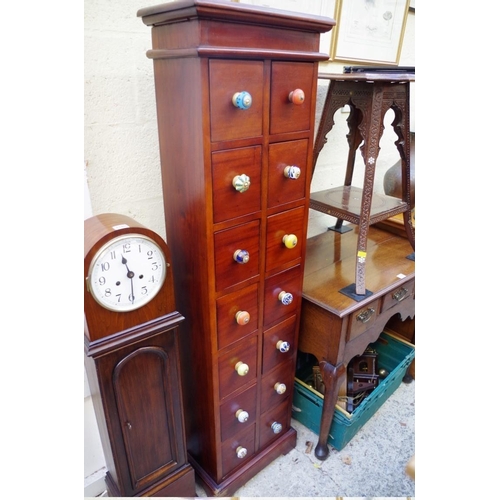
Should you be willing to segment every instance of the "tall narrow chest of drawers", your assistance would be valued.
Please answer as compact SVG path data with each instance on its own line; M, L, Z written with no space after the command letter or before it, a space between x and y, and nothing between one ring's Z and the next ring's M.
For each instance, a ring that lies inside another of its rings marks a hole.
M289 452L296 444L296 431L290 426L293 385L296 359L309 200L318 62L329 57L319 52L320 34L332 29L333 19L216 0L181 0L139 10L138 15L152 30L152 48L147 54L154 62L157 112L167 239L175 265L176 301L186 319L181 326L181 346L188 458L210 496L228 496L280 455Z

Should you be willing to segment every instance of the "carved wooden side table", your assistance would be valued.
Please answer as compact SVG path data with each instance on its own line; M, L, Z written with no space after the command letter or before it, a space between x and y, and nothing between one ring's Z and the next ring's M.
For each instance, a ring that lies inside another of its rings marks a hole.
M415 250L415 232L411 217L410 182L410 137L409 114L410 83L416 79L414 73L380 72L374 71L373 73L329 74L320 73L318 78L330 80L329 86L315 142L313 154L313 165L315 166L320 152L327 141L326 136L333 127L335 111L348 104L351 110L348 120L349 132L347 136L349 148L344 185L311 194L310 208L337 217L336 231L342 232L346 230L343 226L343 220L359 226L359 233L356 256L355 283L340 291L359 301L363 300L373 292L365 290L365 269L367 254L367 239L369 226L399 214L403 214L405 231L412 246ZM401 199L373 192L376 163L380 149L379 144L384 129L383 122L385 114L390 109L394 110L395 118L392 124L398 139L395 143L401 157L402 179L402 192ZM363 189L351 186L353 174L356 150L360 148L365 167Z

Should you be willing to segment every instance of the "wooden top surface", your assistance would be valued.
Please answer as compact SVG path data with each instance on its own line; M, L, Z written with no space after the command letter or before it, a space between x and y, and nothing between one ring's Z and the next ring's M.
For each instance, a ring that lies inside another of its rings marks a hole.
M177 0L142 8L137 12L137 16L142 18L145 25L155 25L182 20L187 20L199 17L213 19L257 23L267 25L275 25L279 27L289 27L310 30L323 33L331 30L336 23L332 18L304 13L242 3L237 3L226 0Z
M329 73L318 73L318 79L341 81L347 81L366 82L371 83L375 82L398 83L415 82L415 73L411 73L403 72L399 73L395 72L390 72L384 73L375 71L373 72L360 72L335 74Z
M414 252L407 239L371 226L368 232L367 253L365 271L365 277L366 289L374 293L361 302L355 300L339 292L339 290L355 282L355 273L358 226L352 225L353 230L342 234L330 230L308 239L307 244L303 290L303 298L317 304L341 317L360 307L415 276L415 261L406 258Z

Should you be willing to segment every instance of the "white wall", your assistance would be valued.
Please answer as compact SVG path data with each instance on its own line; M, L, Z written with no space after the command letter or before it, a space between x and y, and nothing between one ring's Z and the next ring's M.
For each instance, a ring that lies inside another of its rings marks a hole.
M85 79L84 158L86 166L85 190L88 186L88 202L94 214L114 212L130 216L149 227L169 241L165 232L156 117L153 64L144 54L151 48L151 30L136 15L138 9L166 1L128 0L85 0L84 35L84 75ZM316 191L343 182L345 158L342 152L346 149L345 130L339 122L320 156L311 190ZM86 494L93 497L95 489L92 472L97 471L96 480L101 484L102 479L99 471L105 466L96 425L91 410L91 400L87 397L85 407L85 460ZM384 134L377 170L376 189L380 189L383 174L399 157L393 146L394 136ZM414 65L415 33L414 14L409 14L400 65ZM344 63L329 62L321 66L320 71L342 72ZM325 86L320 83L318 98L318 115L324 98ZM362 168L356 170L355 185L362 174ZM297 4L290 0L290 10ZM388 147L387 157L383 152Z

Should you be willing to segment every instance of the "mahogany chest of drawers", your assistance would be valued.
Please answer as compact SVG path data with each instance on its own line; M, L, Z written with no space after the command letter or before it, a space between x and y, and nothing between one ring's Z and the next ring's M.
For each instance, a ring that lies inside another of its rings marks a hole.
M175 263L176 302L186 319L181 326L182 361L188 457L206 491L212 496L228 496L281 454L289 452L296 444L296 431L290 426L292 397L297 349L311 171L318 61L329 58L318 51L320 34L331 29L334 20L224 1L182 0L138 11L145 25L152 26L152 48L147 54L154 62L157 111L167 240Z

